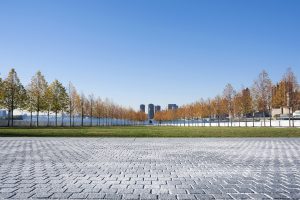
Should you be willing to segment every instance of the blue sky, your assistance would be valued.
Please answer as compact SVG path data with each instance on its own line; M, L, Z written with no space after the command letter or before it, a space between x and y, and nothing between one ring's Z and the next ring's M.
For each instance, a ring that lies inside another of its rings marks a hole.
M41 70L49 82L57 78L66 85L70 80L74 83L79 91L88 94L92 93L103 98L108 97L121 104L138 108L140 103L150 103L159 104L165 107L167 103L175 103L180 104L189 103L203 97L212 97L222 92L226 83L231 83L238 89L244 86L250 86L261 70L266 69L274 82L278 81L289 66L300 78L300 1L282 0L215 1L211 0L199 1L187 0L130 0L126 1L102 0L45 0L27 1L0 0L0 69L1 77L5 77L11 67L15 67L22 81L26 85L37 70Z

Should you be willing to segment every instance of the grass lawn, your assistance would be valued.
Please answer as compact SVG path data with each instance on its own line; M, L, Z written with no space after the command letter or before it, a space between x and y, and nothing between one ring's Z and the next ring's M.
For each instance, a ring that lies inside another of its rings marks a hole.
M171 127L141 126L139 127L95 127L73 128L26 128L0 128L0 137L14 137L18 136L29 137L300 137L300 128L264 128L260 127L254 128L248 128L244 127L240 128L236 127Z

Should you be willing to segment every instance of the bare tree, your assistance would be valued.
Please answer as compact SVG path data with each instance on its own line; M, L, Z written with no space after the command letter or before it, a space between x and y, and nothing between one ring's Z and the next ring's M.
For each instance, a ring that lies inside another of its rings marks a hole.
M291 112L293 113L295 110L297 102L297 92L298 86L297 79L291 68L288 68L287 71L284 76L285 85L286 95L287 100L286 100L288 108L289 108L289 126L291 126L291 122L290 117L292 115ZM294 127L294 119L292 116L292 123Z
M259 110L263 112L264 126L266 125L265 120L266 112L269 111L270 119L270 127L271 125L271 115L272 95L272 83L270 78L268 74L264 69L259 75L257 79L254 82L253 86L253 90L254 96L258 106L257 106Z
M76 110L76 101L78 98L78 94L74 85L70 82L69 81L69 86L68 90L69 96L69 104L68 108L69 116L70 120L69 118L69 125L71 128L72 124L72 117L73 119L73 127L74 125L74 118Z
M228 83L225 87L224 92L223 90L223 95L226 101L227 105L226 109L228 114L228 116L232 127L232 119L234 115L234 107L233 103L234 101L234 97L236 93L236 92L231 84ZM229 122L228 125L229 127Z

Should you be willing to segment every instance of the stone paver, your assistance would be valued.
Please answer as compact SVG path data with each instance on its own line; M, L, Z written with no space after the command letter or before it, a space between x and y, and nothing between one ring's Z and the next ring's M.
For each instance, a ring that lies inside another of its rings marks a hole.
M162 138L0 138L0 199L142 199L300 199L300 139L292 138L262 138L219 139L209 138L205 139L185 138L176 139Z

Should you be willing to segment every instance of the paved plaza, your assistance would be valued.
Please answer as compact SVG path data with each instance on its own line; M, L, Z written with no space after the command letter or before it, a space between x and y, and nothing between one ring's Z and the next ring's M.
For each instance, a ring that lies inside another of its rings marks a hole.
M207 138L203 139L197 138L178 138L174 139L168 138L0 138L0 199L137 199L272 199L300 199L300 139L270 138L243 138L237 139L226 138L221 139Z

